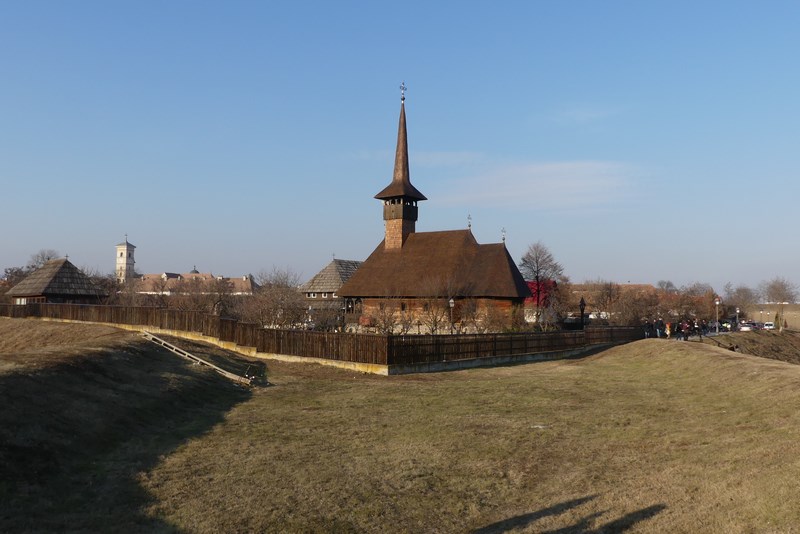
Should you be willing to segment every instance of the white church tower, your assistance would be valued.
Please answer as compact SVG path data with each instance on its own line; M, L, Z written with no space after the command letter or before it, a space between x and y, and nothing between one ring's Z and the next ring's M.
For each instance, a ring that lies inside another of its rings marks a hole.
M117 245L116 246L116 278L119 283L125 283L133 279L135 275L134 266L135 262L134 257L134 250L136 247L132 244L128 242L126 233L125 237L125 241Z

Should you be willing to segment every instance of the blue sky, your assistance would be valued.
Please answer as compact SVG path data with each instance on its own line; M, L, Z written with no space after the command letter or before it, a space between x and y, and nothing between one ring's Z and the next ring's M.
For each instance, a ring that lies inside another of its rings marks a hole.
M468 214L479 242L498 242L505 227L509 251L517 261L530 243L543 241L575 282L600 278L621 282L709 282L720 292L725 282L752 285L779 275L797 283L800 249L792 245L800 163L800 82L795 53L800 49L800 2L284 2L53 2L0 1L0 226L0 268L23 264L38 249L55 248L78 265L113 272L114 246L128 234L141 272L186 271L192 268L229 276L287 266L307 280L332 258L365 259L383 237L381 204L371 197L391 181L401 81L405 81L412 183L430 199L420 205L418 231L466 228Z

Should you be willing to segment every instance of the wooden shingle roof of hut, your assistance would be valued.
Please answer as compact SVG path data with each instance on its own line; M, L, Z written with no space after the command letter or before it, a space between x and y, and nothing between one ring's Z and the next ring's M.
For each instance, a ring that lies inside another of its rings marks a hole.
M530 296L530 290L503 243L489 244L478 244L470 230L455 230L415 233L410 234L401 249L386 250L382 241L348 282L338 290L343 297L411 297L415 298L461 296L522 299Z
M330 293L336 293L355 273L363 263L362 261L335 259L307 282L300 286L301 292Z
M93 283L86 274L81 271L66 259L62 258L48 261L40 268L30 274L6 293L8 296L17 297L52 296L76 298L91 297L104 297L108 295Z

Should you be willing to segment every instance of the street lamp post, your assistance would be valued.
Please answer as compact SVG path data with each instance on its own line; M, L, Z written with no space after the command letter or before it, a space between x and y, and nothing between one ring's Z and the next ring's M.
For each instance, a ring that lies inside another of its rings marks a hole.
M716 322L716 333L718 336L719 332L719 307L720 301L719 297L716 297L714 303L715 301Z
M738 331L739 317L740 309L738 306L736 309L736 324L735 326Z
M579 303L580 315L580 320L581 330L583 330L585 325L584 320L584 313L586 305L586 303L583 297L582 296Z
M764 311L762 308L760 311L760 321L763 326L763 315Z
M453 320L453 311L455 304L454 298L450 298L448 303L449 305L450 314L450 318L451 334L453 334L454 325Z

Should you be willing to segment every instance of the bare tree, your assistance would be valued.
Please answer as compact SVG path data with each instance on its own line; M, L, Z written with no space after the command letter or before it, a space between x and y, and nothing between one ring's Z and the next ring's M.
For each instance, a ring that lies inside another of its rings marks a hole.
M422 297L422 309L419 317L428 332L432 334L440 333L441 330L449 329L448 324L449 310L448 299L442 297L432 296Z
M786 322L784 316L784 304L793 303L797 300L798 292L796 285L782 277L776 277L771 280L762 283L760 288L765 301L779 304L779 308L776 314L775 321L782 332Z
M169 307L169 302L166 294L152 295L146 295L142 294L143 286L143 280L139 277L130 279L121 285L116 297L116 301L123 305L132 306L141 306L146 304L159 306L165 308ZM116 282L116 275L114 279Z
M84 266L79 269L84 273L96 287L102 290L106 294L105 303L112 303L116 301L116 295L119 290L119 284L115 275L100 272L98 269L92 267Z
M716 293L712 286L707 283L695 282L689 285L682 286L679 291L677 300L673 302L674 307L673 311L677 313L680 317L713 320L716 314L715 303Z
M786 279L781 277L776 277L772 279L761 283L760 288L762 295L767 302L780 303L786 302L791 303L796 302L798 293L797 286Z
M4 269L4 277L3 277L9 288L14 286L24 279L30 272L26 268L22 267L9 267Z
M484 333L488 327L486 320L486 312L480 308L478 300L470 297L462 300L460 304L460 315L463 326L469 331L473 331L477 333Z
M398 321L398 317L400 313L400 307L398 302L388 299L379 302L377 307L373 314L374 323L379 333L384 334L393 334Z
M609 324L631 326L640 325L643 321L657 317L659 299L655 291L645 291L623 290L614 302L609 319Z
M243 299L239 304L239 314L246 322L255 322L263 327L280 328L294 328L304 323L308 317L308 309L298 288L300 276L288 268L284 269L273 267L272 271L261 271L256 276L259 287L251 298Z
M724 301L727 314L734 313L738 307L741 317L745 317L749 308L755 305L759 302L760 298L759 292L756 290L744 285L739 285L734 287L732 283L728 282L724 287Z
M445 331L450 332L454 326L455 317L449 303L451 299L461 299L472 295L471 287L465 286L463 282L454 278L441 279L437 278L429 278L421 282L422 292L425 296L421 298L422 309L419 314L420 321L425 325L428 332L434 334Z
M139 277L135 277L124 284L123 289L123 293L136 295L144 288L150 293L145 300L156 306L167 308L170 307L170 298L169 294L171 293L170 282L167 278L160 276L158 278L145 280ZM145 288L145 281L147 287Z
M541 303L539 299L540 289L542 283L549 280L559 281L563 274L563 266L557 262L547 246L539 240L528 247L519 264L519 268L521 273L526 280L534 281L536 285L536 290L535 294L536 302L536 321L538 322L541 311Z
M403 335L407 334L411 331L414 324L414 315L411 311L402 309L402 304L401 309L396 325L398 334Z
M23 280L29 273L25 268L19 267L9 267L5 268L3 277L0 281L0 303L11 303L11 298L6 296L6 292Z
M665 292L674 293L678 291L678 288L671 281L665 280L659 280L656 285L657 288Z
M557 262L547 246L540 241L529 246L526 252L523 256L519 264L521 274L528 280L559 280L563 273L563 266Z
M620 285L611 281L600 279L594 281L586 282L585 286L590 293L590 305L595 312L599 312L601 316L610 318L614 310L616 303L621 296L622 290Z
M213 299L210 295L208 286L206 282L198 278L182 279L174 285L174 295L171 296L168 302L170 307L185 311L198 311L206 313L213 313Z
M551 318L552 324L545 322L541 325L546 329L555 328L557 322L563 321L570 313L578 308L579 297L573 293L573 287L568 276L562 275L560 281L556 284L547 301L548 307L547 312L543 314L543 319Z
M41 267L48 261L61 257L59 252L53 249L40 249L37 253L32 254L26 267L27 267L28 271L32 271Z
M218 277L213 280L207 281L206 286L209 296L209 301L211 309L211 313L221 316L231 316L234 305L233 288L233 284L230 280L223 277Z

